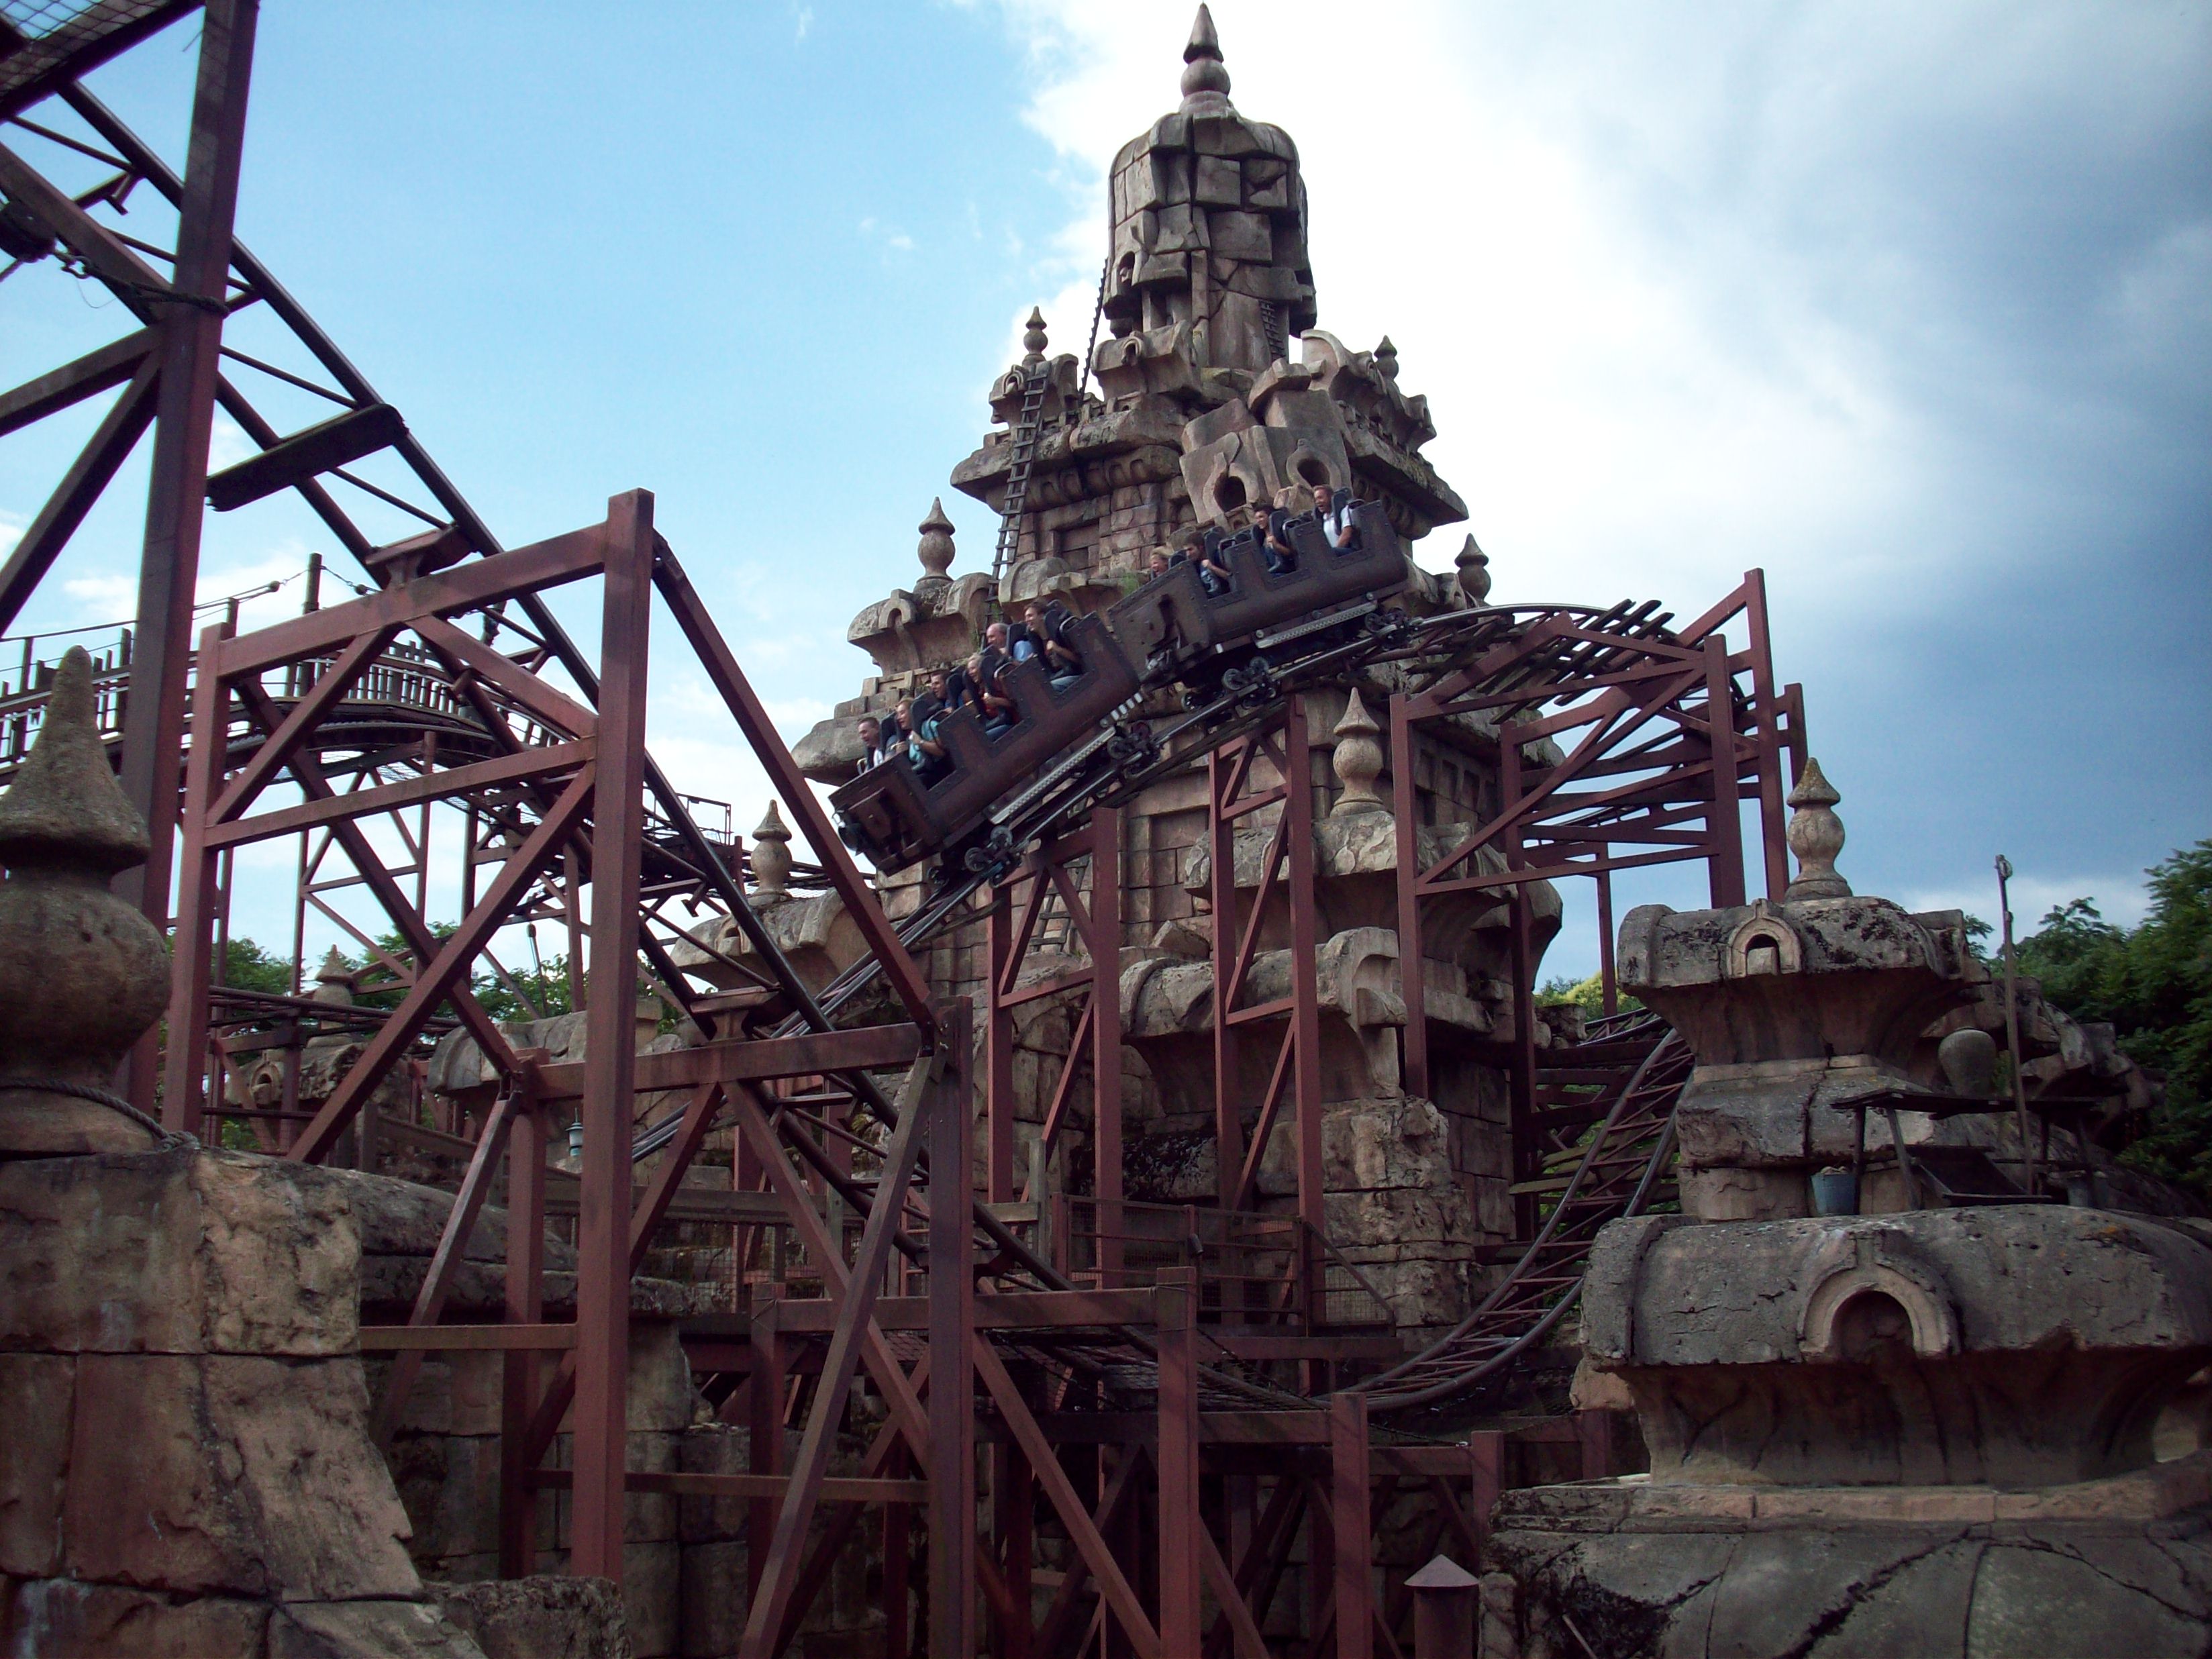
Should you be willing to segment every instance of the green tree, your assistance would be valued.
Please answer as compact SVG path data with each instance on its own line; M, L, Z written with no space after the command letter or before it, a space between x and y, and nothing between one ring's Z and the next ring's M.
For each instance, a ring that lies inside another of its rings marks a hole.
M238 937L227 939L222 982L230 988L289 995L293 988L293 962L264 949L250 938Z
M2048 912L2038 931L2016 945L2021 971L2039 981L2049 1000L2078 1019L2112 1023L2124 1053L2166 1078L2166 1097L2149 1130L2126 1154L2128 1162L2212 1197L2212 838L2174 853L2148 872L2151 903L2143 922L2131 931L2113 927L2085 899L2075 899Z

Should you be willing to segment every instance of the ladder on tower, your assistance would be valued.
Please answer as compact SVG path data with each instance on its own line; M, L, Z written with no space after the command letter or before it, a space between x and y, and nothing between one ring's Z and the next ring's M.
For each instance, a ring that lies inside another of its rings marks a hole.
M1042 361L1028 369L1024 400L1014 428L1010 468L993 569L994 588L1001 579L1018 545L1019 526L1040 433L1042 406L1049 382L1050 365Z

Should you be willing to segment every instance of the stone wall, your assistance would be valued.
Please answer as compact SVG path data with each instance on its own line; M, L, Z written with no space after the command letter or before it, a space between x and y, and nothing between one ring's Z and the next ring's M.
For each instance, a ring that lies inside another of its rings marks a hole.
M0 1620L10 1652L261 1656L415 1655L471 1659L479 1651L428 1599L406 1548L410 1521L368 1435L368 1398L357 1349L358 1239L341 1183L264 1158L185 1149L0 1164Z

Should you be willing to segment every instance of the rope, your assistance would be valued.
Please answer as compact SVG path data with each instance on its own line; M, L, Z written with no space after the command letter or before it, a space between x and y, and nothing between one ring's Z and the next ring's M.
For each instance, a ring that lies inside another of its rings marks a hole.
M12 1079L0 1082L0 1092L61 1094L105 1106L154 1134L159 1145L164 1147L200 1145L194 1137L171 1131L118 1095L96 1086L51 1079Z

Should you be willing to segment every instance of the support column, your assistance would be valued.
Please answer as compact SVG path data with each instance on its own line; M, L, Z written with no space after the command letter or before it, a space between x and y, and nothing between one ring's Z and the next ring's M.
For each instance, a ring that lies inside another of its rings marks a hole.
M972 1100L969 1086L969 1010L964 1000L944 1006L938 1021L941 1074L927 1095L929 1152L929 1485L928 1515L929 1659L975 1659L975 1513L974 1459L974 1312L971 1235Z
M752 1307L749 1324L751 1363L746 1388L750 1473L781 1475L787 1466L784 1416L788 1390L787 1346L781 1336L781 1304L786 1287L781 1281L763 1285ZM767 1542L775 1528L778 1503L773 1497L748 1500L746 1525L748 1606L757 1596L767 1559Z
M1208 803L1207 831L1212 927L1212 1035L1216 1108L1218 1204L1225 1210L1237 1204L1245 1152L1238 1075L1237 1030L1231 1021L1228 979L1239 935L1234 864L1235 821L1227 815L1229 795L1239 770L1230 752L1216 747L1207 758Z
M224 782L223 747L217 744L195 744L189 761L179 914L173 946L172 994L165 1024L178 1036L167 1045L162 1116L166 1127L198 1137L202 1128L205 1047L198 1035L210 1030L215 919L221 902L216 882L218 860L204 848L207 813ZM228 692L219 673L203 672L194 689L196 728L204 731L221 728ZM230 633L228 623L216 623L204 629L201 644L202 662L213 662L221 641Z
M1430 1095L1430 1072L1419 895L1421 875L1417 797L1413 763L1413 744L1412 719L1407 700L1402 693L1393 693L1389 705L1389 761L1396 844L1395 884L1401 988L1407 1017L1402 1036L1402 1084L1407 1094L1425 1098Z
M1711 757L1711 803L1710 884L1711 902L1716 908L1739 906L1747 902L1731 676L1725 636L1717 633L1707 639L1704 647Z
M546 1127L544 1109L526 1097L518 1102L507 1142L507 1254L505 1279L505 1318L507 1323L537 1324L542 1321ZM539 1358L535 1352L515 1350L503 1355L500 1577L525 1577L537 1571L538 1507L532 1461L526 1457L527 1431L538 1405Z
M1158 1347L1158 1631L1162 1655L1197 1655L1201 1639L1200 1466L1195 1323L1198 1280L1193 1268L1162 1268L1154 1293Z
M578 1233L578 1326L575 1352L572 1570L622 1582L626 1455L632 1120L645 754L645 711L653 550L653 497L635 490L611 500L606 530L596 782L592 815L591 950L584 1085L580 1108L584 1130Z
M209 0L202 13L200 53L173 280L178 292L204 302L171 301L159 311L155 434L140 579L131 695L125 715L119 782L149 827L149 855L143 867L125 873L117 890L167 930L185 708L187 670L213 413L258 8L258 0ZM149 1031L131 1052L126 1088L133 1105L149 1114L155 1108L158 1035Z
M992 885L987 922L987 974L985 1085L987 1197L993 1203L1010 1202L1014 1196L1012 1177L1015 1114L1012 1069L1014 1016L1003 994L1014 951L1011 883L1003 880ZM1042 1194L1042 1182L1032 1181L1030 1189Z
M1121 811L1117 808L1097 808L1091 817L1091 876L1090 945L1092 957L1091 1026L1093 1046L1095 1190L1102 1286L1115 1285L1121 1266L1123 1176L1121 1014L1119 994L1121 898Z
M1000 1568L1009 1601L1017 1614L1012 1620L1000 1620L999 1659L1030 1659L1033 1646L1031 1617L1034 1540L1034 1507L1031 1468L1020 1446L1009 1443L994 1447L992 1472L994 1534L1000 1551Z
M1291 929L1292 1011L1295 1030L1294 1077L1299 1215L1318 1234L1325 1230L1320 1026L1316 975L1318 938L1311 750L1305 700L1297 696L1287 700L1285 719L1285 799L1284 807Z
M1370 1534L1367 1402L1364 1395L1339 1394L1330 1398L1331 1502L1337 1659L1372 1659L1373 1610Z

